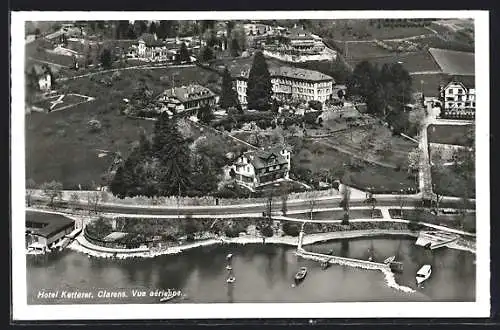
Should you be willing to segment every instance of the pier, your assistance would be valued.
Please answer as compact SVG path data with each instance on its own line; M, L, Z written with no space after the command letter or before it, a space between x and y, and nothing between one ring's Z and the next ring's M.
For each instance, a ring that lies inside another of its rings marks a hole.
M394 263L381 263L359 259L349 258L312 252L304 250L302 246L304 236L303 225L299 234L296 255L306 259L322 262L327 262L331 264L335 264L358 268L370 270L376 270L381 271L384 275L386 283L389 287L408 293L412 293L416 291L411 288L406 286L400 285L396 282L394 274L390 264Z
M420 231L419 235L415 244L418 246L428 247L432 250L442 247L444 247L451 243L456 241L460 236L455 234L438 231Z

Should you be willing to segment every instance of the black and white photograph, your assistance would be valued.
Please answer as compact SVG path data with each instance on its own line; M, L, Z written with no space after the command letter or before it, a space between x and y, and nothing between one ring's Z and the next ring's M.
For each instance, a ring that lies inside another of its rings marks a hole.
M20 320L287 317L484 317L490 314L489 205L489 53L488 11L279 12L12 12L11 94L13 317Z

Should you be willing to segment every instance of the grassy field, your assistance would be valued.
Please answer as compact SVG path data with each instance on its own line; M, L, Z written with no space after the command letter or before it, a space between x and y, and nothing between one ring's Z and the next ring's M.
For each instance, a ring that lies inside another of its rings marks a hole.
M402 53L400 54L394 53L390 56L371 59L370 58L370 62L380 65L393 63L402 62L403 67L410 72L429 71L440 71L440 69L428 51L418 51L420 52Z
M449 196L460 197L475 198L476 193L475 188L475 173L471 173L471 177L468 181L462 176L457 173L450 167L445 167L437 171L437 169L433 167L431 170L432 180L433 178L433 184L435 184L434 191L440 195Z
M112 86L101 85L87 77L66 82L68 91L95 97L95 101L79 105L68 111L53 112L48 114L38 113L33 113L26 116L26 177L34 179L38 183L54 180L62 181L65 189L74 189L80 184L86 188L94 182L98 184L101 180L101 176L107 169L112 160L111 156L98 158L99 150L107 150L113 152L120 152L124 158L128 155L132 143L137 140L141 131L152 132L153 122L149 121L130 119L120 114L124 98L129 98L133 92L138 80L143 77L155 92L159 92L165 88L169 87L169 81L159 79L165 76L170 77L172 73L177 73L176 84L179 85L206 79L213 74L197 67L180 69L134 70L129 70L121 72L121 79L114 81ZM97 119L103 127L98 131L92 132L87 123L92 119Z
M401 189L412 188L416 187L415 179L409 176L405 170L398 170L382 166L367 163L363 163L362 168L355 170L350 168L349 164L351 163L353 157L347 154L325 146L319 148L315 146L310 141L306 141L300 150L295 151L294 155L295 159L301 167L311 170L313 172L321 172L333 170L343 172L343 179L345 183L361 189L372 188L382 191L398 191Z
M390 51L383 48L379 46L374 42L368 43L341 43L340 46L344 47L344 52L347 51L347 57L349 61L354 60L354 61L366 59L370 59L380 57L391 56L393 53Z
M377 24L370 25L369 20L365 19L351 19L347 20L336 20L332 21L331 29L329 29L329 37L338 40L361 40L384 39L392 39L410 37L425 34L430 34L429 30L423 27L384 27L382 26L378 27Z
M455 144L456 145L467 145L467 140L466 136L469 129L473 128L473 125L429 125L427 129L428 139L429 143Z
M467 52L463 52L441 49L433 48L429 50L429 51L443 72L447 74L456 75L475 75L475 59L474 53Z

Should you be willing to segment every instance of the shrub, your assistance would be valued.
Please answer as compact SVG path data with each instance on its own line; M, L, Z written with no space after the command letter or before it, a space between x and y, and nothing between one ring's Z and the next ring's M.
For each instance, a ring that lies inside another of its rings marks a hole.
M283 223L282 228L283 232L287 235L295 237L299 235L300 230L299 225L295 224L296 223L288 222L288 221Z
M261 234L266 237L272 237L274 233L272 228L270 226L266 226L261 229Z
M314 100L310 100L308 104L310 108L314 109L315 110L322 110L322 103L320 101Z
M87 124L90 132L97 132L101 130L102 126L100 122L101 121L99 121L95 119L91 119L93 120L89 120Z

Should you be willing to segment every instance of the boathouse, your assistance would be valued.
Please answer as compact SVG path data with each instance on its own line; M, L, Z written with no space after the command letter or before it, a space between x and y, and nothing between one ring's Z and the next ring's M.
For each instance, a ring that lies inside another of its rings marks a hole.
M38 246L42 246L48 248L64 239L66 235L71 233L75 228L75 221L60 215L50 214L33 214L27 213L25 225L26 227L26 245L28 246L34 243Z

